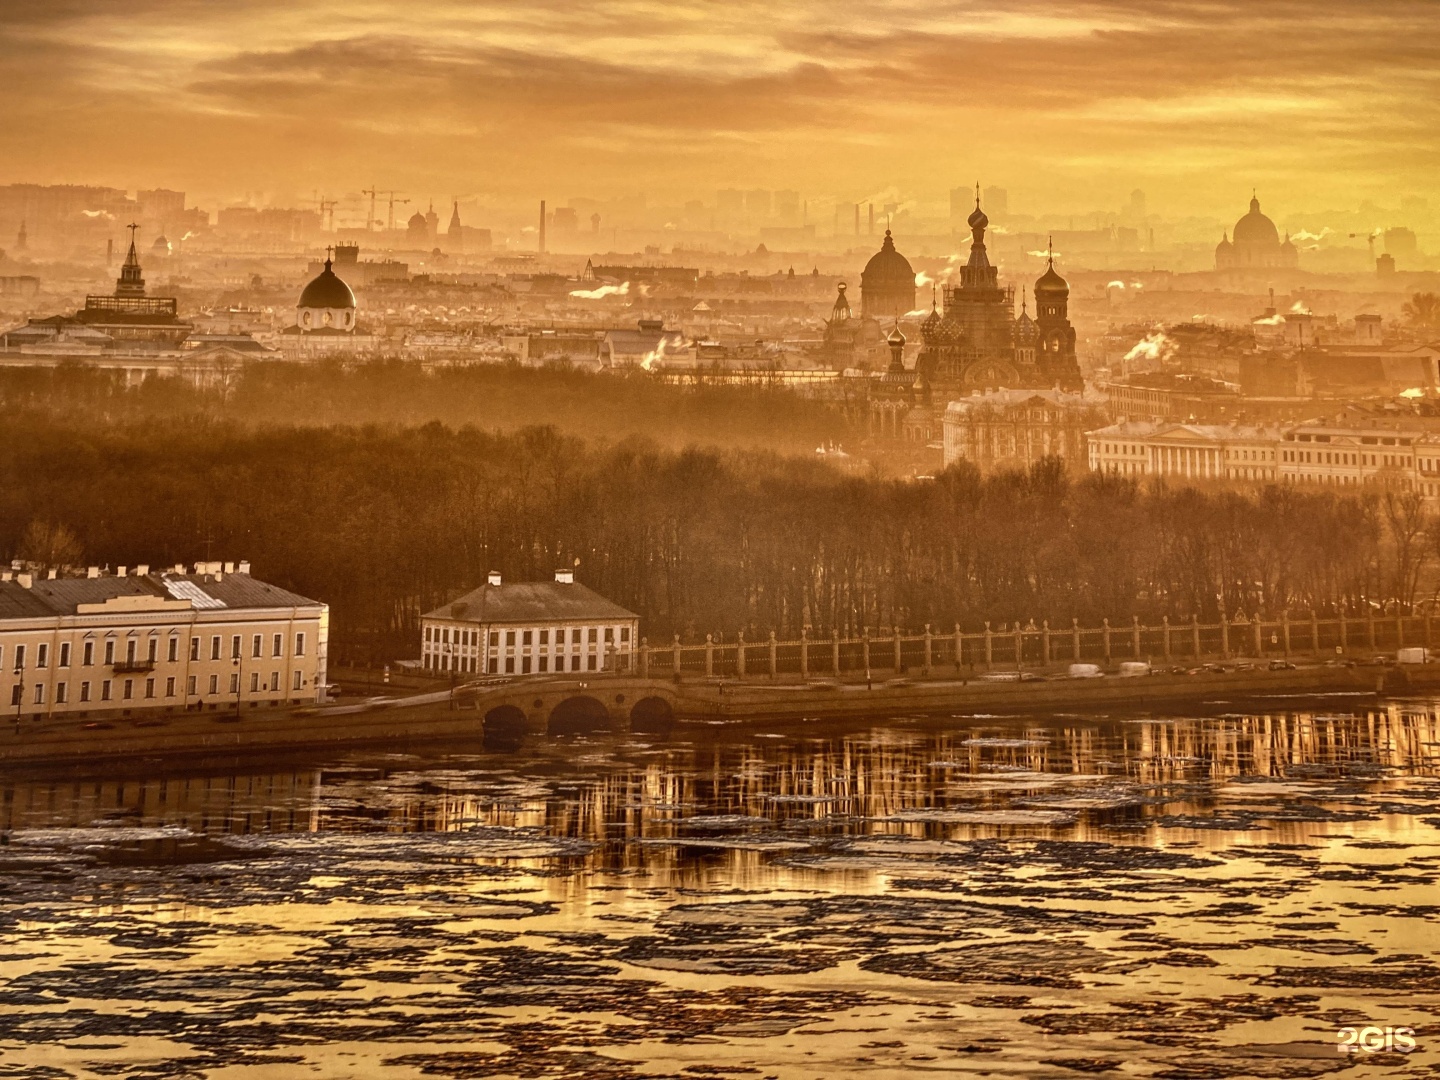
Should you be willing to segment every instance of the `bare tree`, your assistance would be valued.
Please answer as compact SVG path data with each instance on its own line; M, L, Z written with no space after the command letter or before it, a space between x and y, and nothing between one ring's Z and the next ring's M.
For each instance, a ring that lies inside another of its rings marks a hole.
M77 564L83 556L83 548L76 534L67 526L37 519L30 522L20 539L16 556L24 562L37 564L43 568L56 568Z
M1390 581L1389 593L1397 602L1403 611L1411 611L1420 572L1429 554L1422 541L1429 521L1422 496L1416 491L1391 488L1386 490L1383 500L1385 518L1394 546L1394 566Z

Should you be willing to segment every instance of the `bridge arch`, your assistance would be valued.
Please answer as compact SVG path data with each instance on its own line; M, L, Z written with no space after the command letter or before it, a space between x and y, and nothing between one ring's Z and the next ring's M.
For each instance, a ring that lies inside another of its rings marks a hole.
M588 695L578 695L564 699L551 711L547 726L548 733L552 735L581 734L609 730L611 726L610 712L606 705L596 698Z
M671 703L663 697L651 695L639 699L630 710L630 725L632 731L658 733L667 731L673 723L674 715Z
M483 741L487 750L517 750L523 740L527 726L525 713L513 704L502 704L491 709L485 714L483 725Z

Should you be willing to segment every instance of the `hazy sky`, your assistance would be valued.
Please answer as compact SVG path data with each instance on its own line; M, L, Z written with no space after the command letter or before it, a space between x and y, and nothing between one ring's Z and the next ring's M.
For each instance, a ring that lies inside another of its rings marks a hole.
M478 195L507 200L635 193L711 200L717 186L793 187L811 198L864 198L889 188L928 200L978 177L1062 209L1118 204L1133 186L1145 188L1153 210L1231 213L1259 185L1268 207L1351 207L1367 197L1393 206L1401 193L1432 194L1440 168L1440 3L1435 0L1015 0L1011 3L688 0L563 2L259 0L0 0L0 83L3 89L3 180L181 186L212 205L247 192L352 191L372 181L419 196Z

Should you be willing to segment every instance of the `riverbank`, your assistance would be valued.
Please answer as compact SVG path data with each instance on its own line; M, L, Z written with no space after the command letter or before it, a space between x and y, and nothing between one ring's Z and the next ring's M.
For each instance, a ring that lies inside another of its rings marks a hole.
M720 724L894 715L1006 715L1117 710L1141 711L1176 708L1277 707L1339 695L1368 700L1379 695L1440 692L1440 664L1412 668L1319 666L1277 670L1215 670L1121 678L1016 680L898 678L885 681L664 680L627 677L530 680L322 707L201 713L185 712L6 724L0 731L0 768L47 762L85 762L194 755L269 753L322 747L381 746L400 748L429 742L452 741L517 745L527 738L589 730L663 730L677 719Z

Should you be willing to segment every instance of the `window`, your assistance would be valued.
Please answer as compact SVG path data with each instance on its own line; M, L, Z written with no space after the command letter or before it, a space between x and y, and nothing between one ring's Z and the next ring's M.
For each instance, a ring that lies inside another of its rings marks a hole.
M176 679L172 675L171 677L167 677L165 694L166 698L175 696L176 688Z
M147 660L152 664L157 661L158 653L158 637L150 637L148 644Z
M604 641L608 644L613 643L614 639L614 629L611 627L604 627Z
M297 691L302 689L303 683L302 670L295 670L293 673L293 682L292 689Z
M82 681L80 685L80 702L85 703L90 702L90 687L91 685L89 681Z
M582 640L582 633L581 628L577 627L572 629L571 640L573 644L579 644Z
M133 638L126 641L126 662L132 664L136 661L137 643Z
M23 684L17 683L12 687L11 706L18 706L22 703L23 693Z
M219 660L221 657L221 639L219 635L214 635L211 641L211 660Z
M156 681L153 677L146 679L145 686L145 697L152 700L155 696L155 689Z
M279 676L278 671L271 673L269 684L269 690L272 692L277 692L279 688Z
M539 632L539 644L543 646L549 643L549 629L541 629Z
M259 672L252 672L250 682L250 693L254 694L259 692Z
M297 657L303 657L305 654L305 634L302 632L295 635L295 651L294 655Z
M65 642L60 645L58 666L62 668L69 668L71 659L71 643Z
M450 628L446 627L441 630L442 639L442 644L449 644L451 641Z
M513 674L515 671L515 659L512 655L506 658L506 666L505 670L507 674Z
M630 640L630 627L621 627L621 637L620 639L622 643L628 643Z
M134 680L126 678L123 682L122 696L124 700L133 700Z
M498 658L494 656L489 658L488 667L488 674L498 674Z
M57 704L63 704L67 703L68 697L67 683L61 682L56 684L56 692L55 699Z
M432 642L432 626L426 625L424 632L424 640L427 644Z
M178 661L179 637L172 636L169 640L168 649L168 662L173 663Z
M241 635L232 635L231 650L231 658L240 658L242 654L241 643Z
M83 665L88 667L93 665L94 659L94 642L88 640L84 642L83 651Z
M25 668L26 644L18 644L15 649L15 671L21 671Z
M513 629L506 632L506 643L507 647L513 647L516 643L516 633Z
M531 656L528 654L524 654L522 658L521 672L524 674L530 673L531 669Z
M40 705L44 704L45 696L45 686L43 683L34 684L33 704Z
M283 651L283 635L274 633L272 641L272 656L277 657L281 656Z
M598 629L592 626L588 631L588 640L590 644L595 644L598 639Z
M499 635L498 631L491 631L489 634L489 646L492 648L497 648L499 644Z
M238 673L231 673L229 681L229 694L238 694L240 689L240 678Z
M592 652L588 657L588 669L592 671L597 670L597 656Z
M200 658L200 637L191 637L189 660L197 662Z
M104 664L108 666L113 665L115 658L115 639L106 639L104 654Z
M37 647L37 660L36 665L37 669L42 669L48 667L48 643L40 643Z
M548 671L548 662L549 658L547 655L541 654L538 661L538 671L544 673Z
M209 686L208 691L210 695L215 695L219 693L218 674L212 674L209 678Z
M196 696L197 692L197 677L191 674L187 679L186 692L188 696Z
M577 671L581 670L582 662L581 654L577 653L571 657L571 671Z
M262 654L262 634L254 634L252 640L252 658L259 658Z

